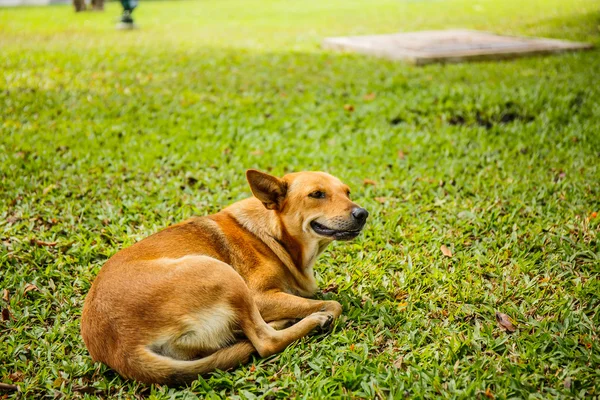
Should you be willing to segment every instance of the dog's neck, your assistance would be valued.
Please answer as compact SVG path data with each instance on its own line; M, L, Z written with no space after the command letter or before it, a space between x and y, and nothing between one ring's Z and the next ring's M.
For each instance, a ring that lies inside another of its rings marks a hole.
M317 258L325 249L330 242L326 241L320 242L315 240L308 243L301 243L288 233L275 211L266 209L258 199L252 197L233 204L224 210L228 213L246 229L255 235L269 247L294 276L303 289L303 295L312 296L318 289L314 275L313 266Z

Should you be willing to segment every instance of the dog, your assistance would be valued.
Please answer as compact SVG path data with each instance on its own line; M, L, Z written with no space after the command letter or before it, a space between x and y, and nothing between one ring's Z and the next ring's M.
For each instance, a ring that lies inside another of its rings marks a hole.
M339 302L308 299L318 290L313 271L315 260L333 240L351 240L360 234L369 213L351 200L349 187L335 177L323 172L290 173L280 178L255 170L247 170L246 175L253 197L237 202L213 215L192 218L169 227L115 254L102 267L85 300L81 320L81 334L93 360L104 363L126 378L148 383L175 385L186 384L216 369L227 370L248 362L253 352L265 357L280 352L290 344L317 329L326 329L342 314L342 307ZM243 332L243 338L236 337L236 332Z

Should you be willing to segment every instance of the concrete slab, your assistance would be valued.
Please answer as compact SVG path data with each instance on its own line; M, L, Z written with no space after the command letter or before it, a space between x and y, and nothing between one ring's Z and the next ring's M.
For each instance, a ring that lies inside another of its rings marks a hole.
M348 37L338 37L326 38L322 44L324 48L333 50L354 52L371 55L394 60L402 60L418 65L423 65L433 63L452 63L468 61L487 60L513 58L539 54L555 53L567 51L589 49L593 48L592 44L551 39L508 36L504 36L482 31L468 30L444 30L440 31L427 31Z

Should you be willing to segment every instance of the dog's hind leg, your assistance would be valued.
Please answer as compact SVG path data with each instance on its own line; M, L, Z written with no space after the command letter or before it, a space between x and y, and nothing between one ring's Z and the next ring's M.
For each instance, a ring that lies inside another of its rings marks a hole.
M327 310L313 313L287 329L276 330L263 319L248 287L242 277L228 265L218 260L204 256L189 256L178 259L160 261L165 267L166 282L159 288L166 293L177 293L177 308L166 298L164 317L172 321L162 329L162 335L145 344L128 361L128 365L118 370L124 374L145 382L188 382L198 376L216 369L228 369L247 361L252 352L257 351L261 357L266 357L281 351L292 342L306 335L316 328L329 326L336 316L334 312ZM235 328L239 326L249 341L242 341L226 348L228 342L233 339ZM195 355L203 358L194 360Z
M291 343L307 335L317 328L326 328L331 324L337 315L331 311L319 311L307 316L288 328L278 330L274 329L282 326L276 322L274 327L265 322L260 313L258 308L250 294L249 290L244 283L244 288L238 288L236 291L237 295L232 305L238 310L239 322L242 330L246 336L252 343L262 358L266 357L281 351ZM283 323L287 324L288 320Z

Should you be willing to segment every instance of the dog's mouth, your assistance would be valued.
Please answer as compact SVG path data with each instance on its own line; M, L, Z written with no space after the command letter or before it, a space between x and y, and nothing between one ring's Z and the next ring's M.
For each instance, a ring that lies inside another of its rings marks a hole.
M349 230L338 230L327 227L313 220L310 224L313 231L322 236L333 238L335 240L350 240L356 237L361 233L362 227L357 229Z

